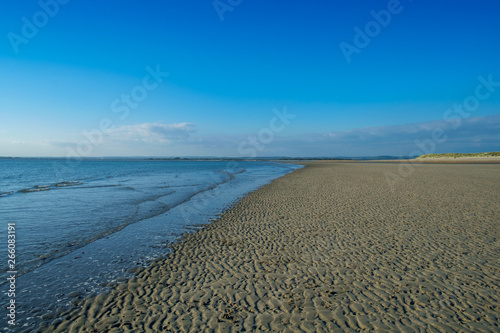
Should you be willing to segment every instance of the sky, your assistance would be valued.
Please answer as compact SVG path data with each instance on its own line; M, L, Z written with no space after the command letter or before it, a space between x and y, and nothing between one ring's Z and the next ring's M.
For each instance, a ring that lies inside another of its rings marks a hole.
M215 156L248 157L280 156L311 157L396 155L405 156L430 153L500 151L500 4L497 0L467 1L394 0L386 1L290 1L236 0L132 1L60 0L22 1L6 0L0 6L0 156L47 156L70 157L125 156Z

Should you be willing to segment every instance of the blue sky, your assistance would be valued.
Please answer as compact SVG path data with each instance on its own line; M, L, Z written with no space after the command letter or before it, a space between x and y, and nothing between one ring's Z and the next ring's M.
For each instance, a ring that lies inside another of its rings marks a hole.
M44 0L38 1L7 1L1 5L0 34L0 156L276 156L335 156L408 155L413 152L467 152L500 150L500 44L499 1L489 0L477 2L410 0L336 2L319 0L286 2L223 0L211 1L113 1ZM470 111L457 111L462 104L471 102ZM345 54L345 45L356 52ZM443 133L439 140L433 135Z

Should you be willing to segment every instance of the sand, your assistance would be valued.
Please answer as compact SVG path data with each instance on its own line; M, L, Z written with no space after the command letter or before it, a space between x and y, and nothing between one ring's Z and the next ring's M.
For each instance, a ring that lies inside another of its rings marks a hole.
M500 165L449 165L430 164L416 165L413 175L401 179L390 190L385 177L386 172L397 173L399 164L310 162L308 166L276 180L244 198L219 219L198 232L187 235L174 246L171 255L138 272L136 277L105 294L84 300L77 308L68 311L44 330L54 332L195 332L204 331L227 332L251 331L326 332L394 331L401 332L499 332L500 300L500 246L499 235L500 213Z

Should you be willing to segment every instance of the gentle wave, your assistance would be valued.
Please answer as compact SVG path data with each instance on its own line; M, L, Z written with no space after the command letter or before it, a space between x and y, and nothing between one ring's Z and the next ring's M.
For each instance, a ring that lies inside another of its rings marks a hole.
M101 185L87 186L83 186L75 188L72 189L85 189L100 188L117 187L123 186L120 184L111 184L109 185ZM129 189L136 190L133 187L128 187L125 189Z
M31 188L27 188L16 191L1 192L0 197L7 197L17 193L23 193L23 194L40 192L58 189L87 189L100 188L115 187L119 187L123 185L119 184L103 185L87 186L78 186L78 185L83 185L83 183L76 181L71 182L64 182L58 183L51 185L37 185ZM132 187L128 187L125 189L132 190L136 189ZM78 187L70 188L77 185Z
M60 182L53 185L56 187L63 187L74 186L80 185L84 184L79 181L62 181L64 182Z
M83 183L79 181L63 181L54 184L48 185L36 185L31 188L27 188L16 191L12 191L3 193L0 193L0 197L2 196L6 196L11 195L15 193L31 193L36 192L47 191L58 188L63 188L81 185L83 185Z
M50 190L50 187L47 185L37 185L32 188L24 189L18 191L18 192L23 193L28 193L35 192L46 191Z

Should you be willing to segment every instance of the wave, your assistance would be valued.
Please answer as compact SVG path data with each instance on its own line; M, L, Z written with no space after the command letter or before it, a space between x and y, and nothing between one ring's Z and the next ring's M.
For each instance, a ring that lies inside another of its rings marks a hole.
M83 183L79 181L62 181L64 182L60 182L53 185L56 187L64 187L73 186L82 185Z
M18 191L18 192L23 193L28 193L35 192L46 191L50 190L50 186L48 185L37 185L32 188L23 189Z
M83 183L79 181L64 181L60 182L48 185L36 185L30 188L28 188L22 189L17 191L17 193L29 193L36 192L47 191L58 188L62 188L80 185L84 184ZM16 192L11 190L10 194L14 194Z
M59 189L87 189L98 188L115 187L119 187L123 185L119 184L100 185L88 186L79 186L85 184L80 181L64 181L49 185L36 185L30 188L27 188L15 191L0 192L0 197L6 197L12 195L16 193L21 193L26 194L52 190ZM132 190L136 190L132 187L128 187L125 189Z
M123 185L119 184L111 184L109 185L102 185L86 186L78 187L78 189L83 189L100 188L115 187L119 187ZM124 189L130 189L135 190L135 188L131 187L127 187Z

